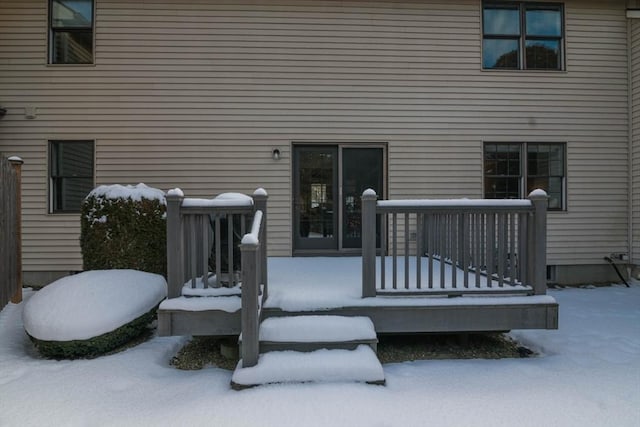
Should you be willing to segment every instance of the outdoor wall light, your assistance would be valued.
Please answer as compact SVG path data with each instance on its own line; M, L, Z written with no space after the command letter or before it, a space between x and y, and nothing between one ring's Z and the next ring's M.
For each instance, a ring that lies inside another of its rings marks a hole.
M0 119L1 119L6 115L7 111L7 109L0 107Z
M274 148L272 152L272 156L273 160L277 161L280 160L281 156L280 150L278 148Z

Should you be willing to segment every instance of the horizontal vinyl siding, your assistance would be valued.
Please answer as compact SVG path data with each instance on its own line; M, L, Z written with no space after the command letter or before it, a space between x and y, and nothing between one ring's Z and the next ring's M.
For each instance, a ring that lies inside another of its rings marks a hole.
M631 67L632 73L631 77L632 85L632 121L633 125L632 130L632 169L633 191L632 197L633 203L633 231L632 262L637 265L640 265L640 20L635 19L631 21Z
M141 182L164 189L181 186L187 195L205 197L224 191L250 191L261 185L269 191L271 254L288 255L291 250L291 142L388 142L388 195L392 198L438 197L482 197L482 141L567 142L568 211L549 214L549 262L563 264L600 263L603 255L627 248L627 34L624 1L566 1L567 72L506 72L481 70L480 0L444 1L262 1L220 2L213 0L188 1L96 0L96 66L46 66L46 11L42 0L0 4L0 100L10 113L0 124L0 150L25 157L25 270L74 270L80 268L77 216L47 215L47 139L94 139L96 143L96 184ZM36 120L24 120L23 108L29 104L39 109ZM283 159L275 163L269 153L279 147Z

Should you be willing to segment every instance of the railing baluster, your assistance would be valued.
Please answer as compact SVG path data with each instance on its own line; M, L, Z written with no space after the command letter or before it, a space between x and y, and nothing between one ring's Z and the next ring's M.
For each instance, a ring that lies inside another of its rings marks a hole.
M393 231L392 235L393 243L392 270L393 270L393 289L397 289L397 213L394 212L392 215L393 225Z
M445 288L446 258L446 247L448 230L447 229L447 220L446 215L442 214L438 216L439 218L440 250L440 288L443 289Z
M487 278L487 287L492 288L492 277L494 273L495 251L495 213L487 213L486 236L487 252L486 256Z
M475 269L475 287L480 288L481 275L482 267L482 257L481 234L483 230L483 227L481 223L482 219L482 214L474 214L474 239L475 253L474 257Z
M404 278L404 285L405 289L409 289L409 239L410 235L409 224L409 214L405 212L404 219Z
M215 249L216 271L216 283L215 287L222 287L222 263L221 258L222 250L221 221L220 215L216 213L215 220Z
M424 217L422 214L416 213L416 276L416 288L421 290L421 262L423 247L423 225Z
M387 214L380 214L381 228L381 234L380 238L381 242L380 249L380 258L381 262L380 269L380 277L381 289L385 290L386 274L386 252L387 230Z
M202 243L201 250L203 286L204 288L208 288L208 270L209 248L209 229L208 216L203 214L204 215L199 215L200 225L200 233L202 237Z
M515 249L515 240L516 214L512 213L508 214L509 222L509 274L510 280L509 282L512 286L516 284L515 269L516 260Z
M528 275L527 268L528 261L527 246L526 242L527 238L528 222L528 213L520 213L519 215L518 246L518 276L520 283L524 285L528 285L527 280Z
M429 230L427 236L427 254L429 257L429 289L433 289L433 256L435 253L435 247L434 249L435 241L435 229L434 231L435 223L435 215L428 215L427 217L429 222L427 224L427 229Z
M233 255L234 251L233 250L233 224L234 214L227 214L227 245L228 261L227 265L228 269L228 282L230 287L235 286L234 269Z
M464 287L469 289L469 267L470 261L469 262L471 246L469 216L467 213L462 213L461 216L462 243L462 259L464 275Z
M449 217L450 228L451 262L451 276L452 286L455 290L457 287L457 272L459 260L458 255L459 248L458 247L459 238L458 219L457 221L458 214L451 214Z
M189 227L190 237L189 254L191 262L190 263L190 271L191 287L196 288L197 265L197 261L196 234L196 219L195 215L189 215Z
M497 214L498 226L498 243L497 247L498 251L498 287L504 287L505 263L505 259L506 257L505 250L507 247L505 239L506 237L506 233L504 228L506 223L505 220L505 215L501 213Z

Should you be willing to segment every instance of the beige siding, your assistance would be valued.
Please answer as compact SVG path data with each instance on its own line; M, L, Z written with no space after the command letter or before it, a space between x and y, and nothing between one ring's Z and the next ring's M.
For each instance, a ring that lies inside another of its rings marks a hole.
M627 251L627 63L625 1L566 1L567 72L496 72L481 70L481 1L322 1L302 0L223 2L212 0L187 1L97 0L96 66L46 66L46 11L43 0L0 3L0 100L10 113L0 124L0 150L25 157L25 269L30 270L60 270L80 268L77 216L47 215L47 139L96 139L97 184L142 182L165 189L179 185L188 195L205 196L229 190L248 192L261 185L270 192L270 238L272 254L289 255L291 248L291 141L388 142L388 185L390 197L482 197L482 141L566 141L568 156L568 211L550 214L549 262L561 264L601 263L604 254ZM38 107L38 118L26 121L22 110L28 105ZM279 147L284 157L277 163L269 156L273 147Z
M640 20L634 19L631 26L631 60L632 104L632 168L633 190L632 198L633 202L633 233L632 262L637 265L640 265Z

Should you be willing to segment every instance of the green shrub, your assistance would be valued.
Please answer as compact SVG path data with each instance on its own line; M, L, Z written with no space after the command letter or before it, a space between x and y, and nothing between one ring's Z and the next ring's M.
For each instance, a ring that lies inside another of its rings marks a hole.
M110 186L101 186L92 191L82 204L81 217L81 235L80 239L84 270L123 269L133 269L162 275L166 277L166 206L162 192L140 184L136 187ZM140 197L141 192L151 198Z
M40 340L29 335L36 348L44 357L56 359L66 359L89 358L100 356L105 354L142 335L148 331L148 326L156 317L156 311L159 306L155 306L152 310L115 330L86 340L58 341L50 341Z

